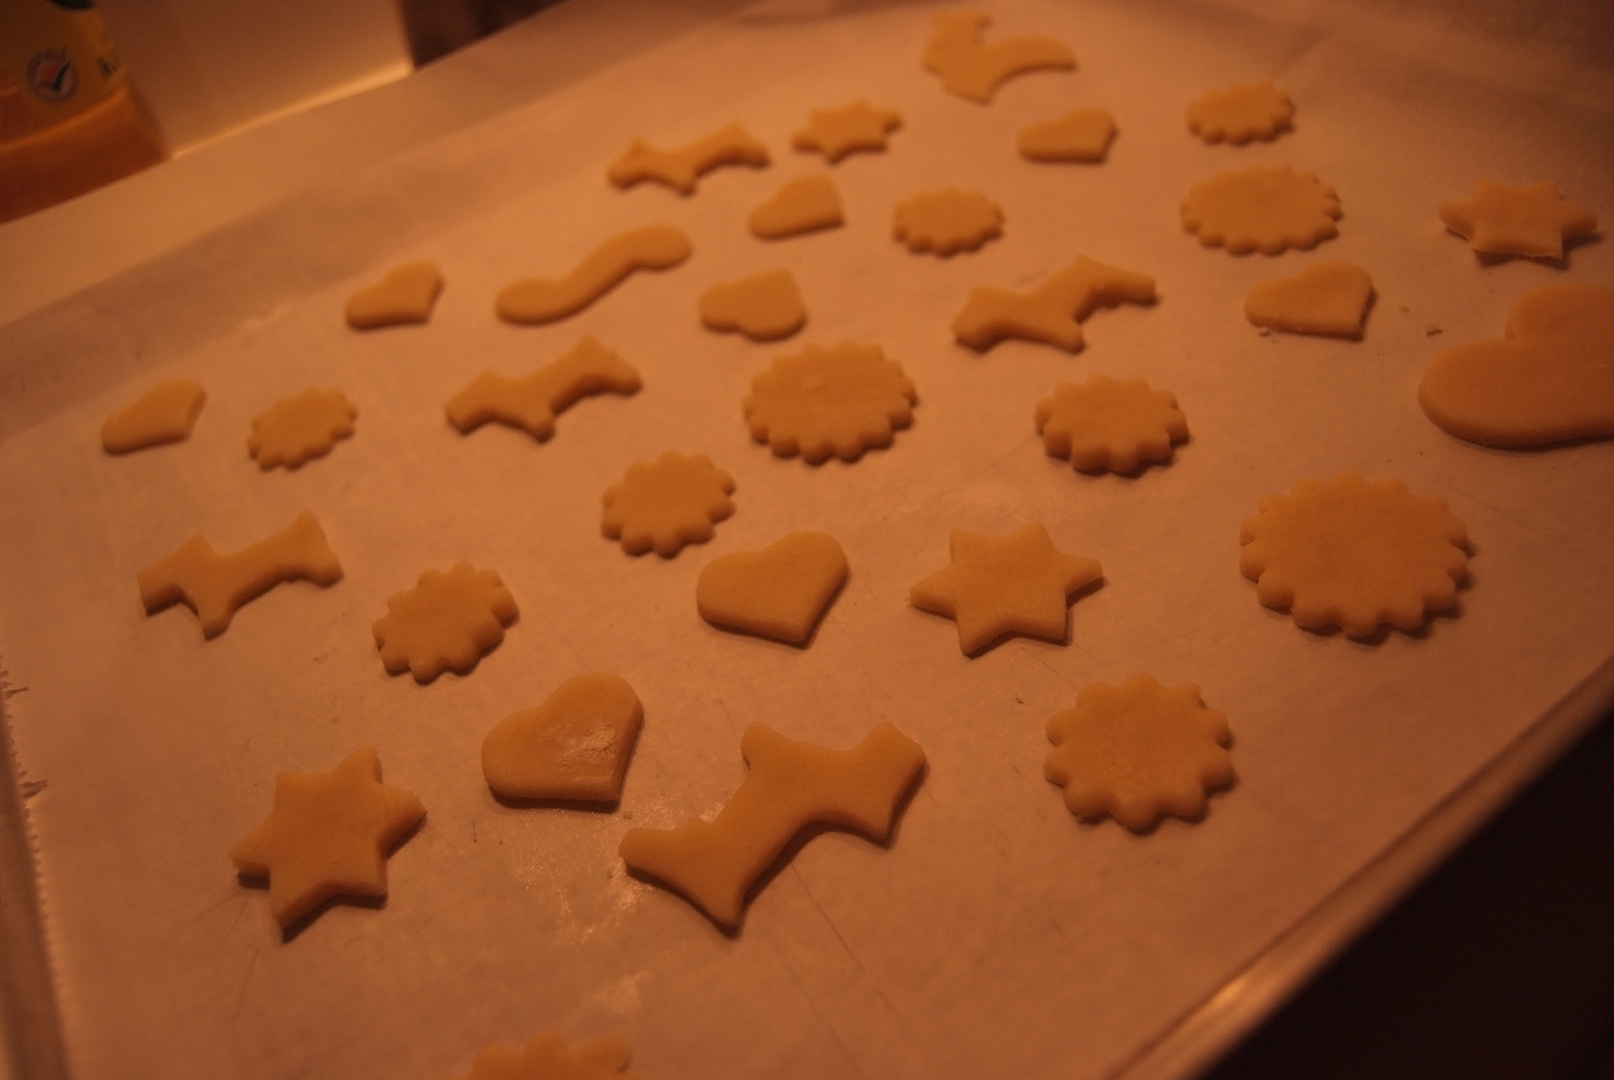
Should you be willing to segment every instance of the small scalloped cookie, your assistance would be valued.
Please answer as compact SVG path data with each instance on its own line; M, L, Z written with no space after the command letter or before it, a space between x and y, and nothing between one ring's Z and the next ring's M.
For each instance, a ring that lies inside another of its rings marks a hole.
M857 460L867 449L889 447L896 430L910 425L917 392L896 361L886 357L879 346L843 342L828 349L811 345L799 354L777 358L768 370L756 376L742 407L754 440L767 444L776 456L789 457L799 453L807 463L816 465L835 455L848 462Z
M1320 182L1314 173L1297 173L1287 166L1255 167L1223 173L1194 185L1180 207L1184 230L1197 234L1201 244L1208 247L1221 246L1234 255L1256 251L1275 256L1291 248L1308 250L1339 233L1336 222L1342 215L1335 189Z
M461 562L445 573L431 569L422 574L414 588L389 597L387 614L373 624L372 632L388 674L398 674L408 669L418 683L430 683L446 669L467 675L483 656L503 641L506 626L518 618L517 604L494 570L477 571L469 562Z
M345 316L348 324L355 329L372 329L395 325L426 323L444 286L443 276L436 266L427 262L417 262L398 267L391 271L379 282L358 290L345 303Z
M1351 263L1333 261L1315 264L1296 276L1257 283L1246 293L1245 316L1255 326L1295 333L1361 339L1368 309L1374 295L1373 280L1366 270Z
M340 390L309 389L299 395L278 401L267 411L253 418L251 432L246 443L249 453L264 471L281 465L294 470L309 460L329 454L338 441L352 437L357 410Z
M1255 83L1240 83L1207 92L1188 104L1186 111L1188 129L1209 145L1225 141L1233 145L1242 145L1254 140L1270 140L1291 127L1294 109L1290 97L1269 81Z
M1467 534L1464 523L1449 513L1443 498L1411 494L1399 479L1370 482L1349 472L1329 482L1303 479L1287 494L1263 498L1259 513L1244 521L1241 531L1240 571L1257 585L1257 598L1267 607L1290 610L1296 625L1309 630L1337 626L1356 639L1373 637L1384 624L1409 632L1423 626L1427 613L1454 609L1457 584L1466 578Z
M103 423L101 431L102 446L107 453L122 454L149 447L185 440L189 435L206 401L206 392L200 383L190 379L178 379L153 387L134 402L110 414Z
M710 287L699 299L698 310L702 323L710 329L720 332L735 331L755 341L769 341L791 336L805 324L807 313L793 277L788 269L778 269Z
M1107 110L1080 107L1053 120L1029 125L1020 130L1017 142L1018 151L1024 159L1040 162L1100 162L1104 160L1117 131L1113 116Z
M639 556L653 549L664 558L672 558L687 544L708 542L714 534L714 524L731 516L735 508L729 496L735 489L734 479L702 455L685 456L669 451L653 462L636 463L628 468L622 481L610 486L603 495L602 535L619 540L626 553Z
M1477 254L1503 256L1509 255L1555 259L1563 258L1565 242L1595 233L1598 215L1589 208L1562 199L1556 183L1550 182L1513 186L1480 179L1468 197L1439 205L1438 214L1448 229L1466 238Z
M1236 777L1227 748L1232 737L1225 714L1204 707L1198 687L1188 682L1165 688L1149 674L1131 674L1119 687L1098 683L1085 684L1078 693L1074 707L1048 719L1047 736L1055 746L1044 762L1045 777L1064 788L1065 806L1078 817L1094 821L1107 815L1134 832L1150 831L1166 814L1192 821L1202 817L1207 807L1207 792L1231 784Z
M1188 439L1187 423L1172 392L1152 390L1141 377L1119 381L1097 373L1083 384L1062 383L1036 407L1035 421L1049 455L1069 459L1074 468L1082 471L1132 473L1145 463L1170 461L1174 444Z
M893 221L893 236L915 253L927 252L945 257L961 251L974 251L988 241L1001 235L1003 219L1000 209L979 192L965 192L950 189L937 192L917 194L897 206Z

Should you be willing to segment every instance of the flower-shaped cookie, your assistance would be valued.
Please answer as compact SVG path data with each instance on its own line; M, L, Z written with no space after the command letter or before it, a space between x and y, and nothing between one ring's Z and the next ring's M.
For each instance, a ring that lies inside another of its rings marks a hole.
M728 496L736 489L733 478L701 455L685 456L669 451L653 462L630 465L622 481L610 486L603 496L602 532L607 538L618 539L626 552L637 556L653 549L666 559L673 556L688 543L704 543L714 536L713 524L730 516L736 507Z
M1240 572L1256 583L1259 601L1270 608L1289 608L1297 625L1308 630L1337 625L1352 637L1371 637L1384 623L1406 631L1423 625L1427 611L1446 611L1456 606L1456 585L1466 577L1466 525L1449 513L1440 497L1410 494L1405 484L1395 478L1372 483L1355 474L1343 474L1333 481L1301 480L1289 494L1263 498L1259 513L1243 522Z
M1235 774L1226 748L1232 737L1224 713L1203 707L1198 688L1189 682L1163 688L1150 674L1133 674L1118 687L1095 683L1082 687L1073 707L1048 719L1047 735L1056 748L1046 758L1044 772L1049 781L1064 786L1064 801L1073 814L1088 820L1110 815L1127 828L1140 833L1153 827L1163 815L1193 820L1206 811L1206 791L1231 784Z
M886 358L879 346L844 342L829 349L809 345L804 352L780 358L753 380L751 391L742 406L754 439L767 443L775 454L784 458L799 453L808 464L819 464L833 454L847 461L857 460L867 448L890 446L895 430L910 425L917 391L897 362Z
M297 396L276 402L269 410L253 419L247 447L261 469L268 470L280 464L294 470L308 460L327 454L337 442L353 435L356 409L340 391L310 389Z
M981 193L950 190L915 195L898 206L894 216L894 237L915 252L930 252L940 256L949 256L960 251L973 251L989 240L1001 235L1003 218L1001 211Z
M1274 256L1290 248L1309 250L1319 242L1337 235L1336 220L1342 216L1339 201L1333 188L1320 182L1314 173L1296 173L1287 166L1255 167L1221 174L1193 186L1181 206L1183 225L1206 246L1224 246L1229 253L1244 254L1254 250Z
M1116 381L1100 373L1081 384L1059 383L1052 395L1038 403L1034 419L1049 455L1068 458L1077 470L1132 473L1144 463L1170 460L1174 444L1188 437L1186 421L1170 391L1153 391L1143 379Z
M517 605L495 571L479 571L464 561L447 572L429 570L422 574L415 588L389 597L387 614L373 624L372 631L387 671L393 675L409 669L418 683L428 683L448 668L461 675L471 672L482 655L496 647L504 638L504 627L517 618Z
M1256 139L1269 140L1291 127L1293 105L1289 97L1270 82L1264 81L1259 83L1242 83L1207 92L1188 104L1186 112L1189 130L1210 144L1225 141L1236 146Z

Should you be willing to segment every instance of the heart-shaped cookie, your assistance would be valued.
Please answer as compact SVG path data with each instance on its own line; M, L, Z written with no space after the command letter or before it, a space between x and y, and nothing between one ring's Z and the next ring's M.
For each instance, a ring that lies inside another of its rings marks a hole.
M796 646L805 642L848 575L848 564L840 544L830 535L813 531L801 531L787 535L761 551L734 553L716 558L703 569L696 586L697 607L704 620L719 628L742 631Z
M357 329L368 329L406 323L425 323L429 318L433 307L443 287L442 274L430 263L420 262L402 266L393 270L380 282L362 289L352 295L347 302L345 311L348 324Z
M737 331L754 340L776 340L796 332L805 322L806 312L792 276L788 270L780 269L712 287L704 293L699 302L700 317L706 326L717 331Z
M1247 319L1257 326L1298 333L1355 338L1362 337L1362 325L1375 289L1367 271L1353 264L1335 261L1316 264L1296 276L1257 283L1247 294L1245 308Z
M1576 440L1614 437L1614 288L1573 283L1543 286L1525 293L1513 304L1503 339L1466 343L1440 353L1428 365L1419 388L1419 403L1432 422L1461 439L1492 446L1518 448Z
M590 673L568 679L542 705L507 716L488 733L482 747L483 773L490 788L499 795L511 798L601 802L615 802L620 796L623 779L643 717L642 706L628 682L612 674Z
M755 207L748 222L754 234L762 239L778 239L841 225L844 219L838 194L831 180L823 176L811 176L788 182L772 197Z

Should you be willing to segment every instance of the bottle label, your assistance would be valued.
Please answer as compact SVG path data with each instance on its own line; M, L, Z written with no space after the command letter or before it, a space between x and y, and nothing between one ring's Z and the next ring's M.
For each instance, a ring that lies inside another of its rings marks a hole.
M22 102L35 116L55 122L91 108L121 86L126 75L101 15L94 9L93 0L0 0L0 64L9 69L20 84Z

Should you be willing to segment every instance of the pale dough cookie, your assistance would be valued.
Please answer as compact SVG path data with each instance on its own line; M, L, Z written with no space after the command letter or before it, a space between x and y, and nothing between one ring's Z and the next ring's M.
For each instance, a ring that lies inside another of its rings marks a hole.
M865 99L838 109L811 110L809 125L793 135L792 144L797 150L821 152L831 164L856 151L885 151L888 133L901 126L901 115L893 111L871 107Z
M799 330L806 321L807 314L793 277L788 269L778 269L709 288L699 299L699 315L704 325L715 331L736 331L753 340L766 341L787 337Z
M573 1049L555 1032L541 1032L518 1052L501 1045L490 1046L479 1052L474 1059L471 1071L462 1080L639 1080L638 1074L625 1072L630 1059L629 1046L620 1039L608 1037L597 1039Z
M672 226L648 226L621 234L606 242L591 253L569 274L559 279L525 278L502 289L496 298L495 309L500 318L519 323L546 323L571 315L594 302L636 270L662 270L676 266L688 258L693 249L689 237Z
M1034 419L1049 455L1068 459L1076 470L1132 473L1145 463L1170 461L1174 444L1189 437L1186 421L1172 392L1152 390L1142 378L1117 381L1098 373L1082 384L1060 383L1051 396L1038 403Z
M754 881L773 863L800 829L815 821L852 828L880 842L889 836L899 801L913 784L925 762L923 750L889 723L881 723L852 750L837 750L793 740L755 722L742 734L741 752L751 768L747 778L712 822L696 819L674 830L629 829L620 845L621 858L631 868L671 886L723 927L737 928L742 920L746 893Z
M822 532L802 531L788 534L760 551L734 553L716 558L703 569L696 584L696 606L703 620L720 628L742 631L787 644L798 645L805 643L848 576L848 565L844 552L836 539Z
M414 588L389 597L387 614L374 623L371 630L387 672L396 675L408 669L418 683L430 683L445 670L468 675L482 656L503 641L506 626L518 618L517 604L494 570L479 570L463 561L446 572L424 571Z
M694 191L699 176L721 165L767 166L770 157L765 146L750 136L736 123L675 151L660 151L637 138L608 171L609 180L616 186L626 188L646 180L654 180L687 195Z
M445 413L450 423L462 433L468 433L487 422L496 422L523 430L541 442L554 435L556 416L583 397L601 393L633 394L641 388L639 372L592 336L585 336L570 352L522 377L511 378L486 370L446 402Z
M1446 611L1456 606L1456 585L1466 577L1466 526L1447 511L1445 501L1435 496L1411 495L1403 482L1392 479L1371 483L1354 474L1343 474L1330 483L1302 479L1289 494L1263 498L1259 513L1244 522L1241 531L1240 571L1257 585L1258 599L1269 608L1290 609L1296 625L1312 630L1336 625L1355 638L1371 637L1385 624L1410 631L1423 625L1427 611Z
M360 289L349 298L345 307L346 320L352 328L369 329L401 324L426 323L443 288L443 277L435 265L424 261L398 267L387 274L379 283Z
M1042 35L1027 35L1004 39L988 45L982 41L984 29L991 21L990 16L974 11L952 11L934 16L934 29L922 55L923 67L942 78L944 88L957 95L982 104L989 103L1000 83L1015 75L1041 69L1070 70L1076 66L1074 55L1063 43Z
M981 193L950 190L917 194L896 207L893 223L894 237L915 252L927 252L946 257L961 251L974 251L987 241L1002 235L1002 212Z
M340 440L352 437L357 410L341 391L309 389L298 396L277 401L268 411L252 419L252 430L247 440L248 453L257 460L260 469L267 470L280 465L294 470L310 459L325 456Z
M1102 109L1084 108L1074 110L1052 121L1032 124L1022 129L1018 136L1018 152L1028 160L1043 162L1103 162L1116 133L1116 127L1112 114Z
M1044 525L1036 523L996 537L955 530L951 537L951 564L911 587L909 601L912 606L956 620L961 652L974 654L1009 634L1023 634L1063 644L1068 636L1068 609L1072 595L1102 578L1098 561L1057 551Z
M736 489L732 477L700 454L687 457L669 451L653 462L630 465L623 480L609 487L603 497L602 533L608 538L619 539L625 552L637 556L653 549L664 558L674 557L685 544L708 542L714 534L713 524L732 515L736 507L728 496Z
M1293 105L1288 95L1267 81L1257 83L1242 83L1207 92L1188 104L1186 111L1189 130L1209 145L1224 141L1240 146L1253 140L1270 140L1292 127Z
M612 674L590 673L568 679L538 707L511 714L496 725L484 739L481 755L484 776L491 790L507 798L600 802L618 801L627 766L642 723L644 709L628 682Z
M896 430L910 425L917 392L896 361L886 358L879 346L843 342L829 349L809 345L802 353L776 359L768 370L756 376L742 407L754 440L768 444L775 455L785 458L799 453L808 464L819 464L832 455L855 462L866 449L890 446Z
M1563 257L1565 242L1595 233L1598 217L1592 209L1562 200L1555 182L1511 186L1481 179L1467 198L1442 204L1438 209L1440 219L1450 230L1468 239L1474 252L1492 255L1512 255L1558 259Z
M1146 304L1156 300L1155 279L1142 274L1109 266L1083 256L1027 293L1016 293L990 287L976 287L950 325L957 341L981 352L1009 337L1045 343L1074 352L1082 348L1084 340L1080 322L1100 306L1113 306L1123 302Z
M1419 388L1419 402L1428 417L1447 432L1472 442L1501 447L1530 447L1581 439L1614 438L1614 288L1579 283L1564 283L1539 287L1522 295L1512 306L1503 339L1466 343L1440 353L1428 364Z
M1361 267L1345 262L1326 262L1311 266L1295 277L1270 280L1256 284L1246 293L1245 316L1255 326L1297 333L1361 339L1366 315L1375 292L1370 274Z
M101 429L102 447L108 453L121 454L152 446L181 441L188 437L206 401L206 392L199 382L188 379L179 379L154 387L134 402L108 416Z
M313 514L304 511L288 528L228 555L220 555L202 535L194 536L175 552L138 572L139 595L149 615L181 601L196 613L205 637L210 638L226 631L237 609L282 582L306 580L325 587L341 579L343 571Z
M1227 747L1232 737L1225 714L1203 706L1198 687L1188 682L1165 688L1148 674L1133 674L1118 687L1093 682L1080 688L1073 708L1054 715L1047 721L1047 736L1056 747L1045 760L1044 773L1051 782L1064 786L1064 803L1077 817L1092 820L1108 815L1133 832L1147 832L1165 815L1197 821L1207 808L1207 791L1231 785L1235 774Z
M377 750L366 745L330 771L315 773L281 773L276 776L273 811L266 821L231 850L230 856L241 876L268 879L271 914L283 928L291 926L335 896L382 897L387 893L386 859L389 853L408 835L425 815L425 808L413 793L383 784Z
M1242 254L1254 251L1275 255L1291 248L1309 250L1319 242L1337 235L1336 220L1342 216L1339 201L1333 188L1320 182L1313 173L1298 174L1287 166L1256 167L1225 173L1192 186L1180 209L1185 230L1197 234L1203 246L1224 246L1229 253Z
M749 226L756 236L763 239L779 239L841 225L844 220L840 199L832 181L825 176L811 176L788 182L774 196L757 206L750 215Z

